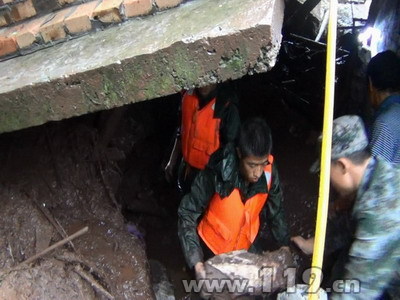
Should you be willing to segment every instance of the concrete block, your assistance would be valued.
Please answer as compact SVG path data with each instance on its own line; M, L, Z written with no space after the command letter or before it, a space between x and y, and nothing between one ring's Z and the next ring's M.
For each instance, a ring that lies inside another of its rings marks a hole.
M251 253L245 250L238 250L214 256L204 263L206 274L205 280L215 281L223 279L233 282L239 280L243 282L247 280L247 286L242 290L238 289L223 293L228 297L222 299L234 299L249 295L261 295L265 292L273 292L291 287L295 284L287 281L286 274L287 267L296 267L292 254L289 249L282 248L272 252L265 252L262 254L257 254ZM205 287L201 294L206 299L213 295L211 291L207 291Z
M53 120L59 120L169 95L194 86L203 86L211 83L237 79L249 74L266 72L274 66L280 47L284 5L284 0L252 0L243 5L243 0L218 0L218 5L209 0L187 1L173 9L167 10L162 13L123 22L118 26L111 26L104 30L59 44L33 53L0 62L0 132L7 132L38 125ZM74 97L69 94L73 87Z

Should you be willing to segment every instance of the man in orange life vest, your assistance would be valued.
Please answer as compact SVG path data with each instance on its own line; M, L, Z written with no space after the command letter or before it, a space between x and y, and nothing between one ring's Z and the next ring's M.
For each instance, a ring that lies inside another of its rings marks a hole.
M266 249L255 249L255 243L260 234L260 229L270 230L279 244L284 245L289 245L289 234L283 210L282 191L280 187L278 172L271 153L272 141L270 130L266 123L260 118L254 118L247 121L241 126L237 146L229 144L217 151L211 158L206 168L198 174L192 184L190 192L183 197L178 212L178 233L183 251L188 265L195 268L196 276L200 278L204 277L204 258L203 249L207 251L211 250L215 255L241 249L260 251Z
M186 91L183 95L182 99L181 112L182 116L180 129L175 140L174 147L170 159L165 168L166 176L168 182L172 180L174 168L179 157L183 154L183 159L179 167L178 182L178 186L183 193L188 192L192 181L199 170L203 170L207 164L212 153L227 143L233 142L237 135L240 124L240 120L238 110L236 106L237 102L237 97L232 91L232 86L227 83L218 85L214 84L192 90Z

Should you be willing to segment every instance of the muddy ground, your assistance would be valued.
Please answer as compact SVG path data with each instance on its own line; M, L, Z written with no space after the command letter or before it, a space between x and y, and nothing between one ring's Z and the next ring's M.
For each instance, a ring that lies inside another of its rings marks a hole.
M177 236L177 208L181 199L175 188L165 181L162 169L163 160L167 157L173 132L177 123L179 95L172 96L131 105L122 109L89 115L61 122L56 122L17 132L0 135L0 269L0 299L106 299L111 295L117 299L150 299L154 297L151 281L150 263L159 275L160 263L166 268L176 299L189 298L180 280L192 278L192 272L186 268ZM288 221L292 235L312 236L315 221L318 177L308 171L316 156L315 142L317 129L314 123L287 105L279 91L268 83L268 76L259 75L244 78L235 82L240 100L239 106L242 119L257 115L265 118L271 127L273 136L273 153L280 172ZM14 269L18 264L47 247L62 239L62 228L68 236L85 226L89 226L89 232L73 240L73 244L60 247L30 264ZM310 259L295 251L300 267L297 277L301 280L301 271L309 266ZM269 251L277 247L271 242ZM51 219L60 225L56 229Z
M149 299L153 298L144 243L140 238L128 232L113 192L120 182L121 172L115 160L115 153L122 155L116 148L98 149L99 134L94 125L98 116L93 115L78 119L56 123L9 134L3 134L0 138L0 199L1 203L0 218L0 299L110 299ZM27 265L17 265L63 238L85 227L90 228L87 233L73 240L72 244L61 247Z

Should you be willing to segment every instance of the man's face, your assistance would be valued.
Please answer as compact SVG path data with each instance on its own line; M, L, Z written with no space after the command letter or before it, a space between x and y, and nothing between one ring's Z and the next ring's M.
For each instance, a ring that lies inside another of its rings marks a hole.
M374 109L377 109L380 103L379 104L379 99L378 95L377 90L373 85L371 79L369 79L369 100L371 104Z
M271 163L267 160L269 155L261 156L263 157L251 156L251 155L244 158L241 157L240 162L240 171L246 182L250 183L254 183L257 182L262 175L264 171L265 166L266 166Z
M198 93L204 97L205 97L210 94L210 93L216 89L217 85L218 84L211 84L209 85L208 85L204 87L197 88L198 92Z
M352 177L348 171L343 164L337 161L331 163L330 174L330 181L332 185L338 193L342 196L349 196L353 194L356 190L354 186L354 182Z

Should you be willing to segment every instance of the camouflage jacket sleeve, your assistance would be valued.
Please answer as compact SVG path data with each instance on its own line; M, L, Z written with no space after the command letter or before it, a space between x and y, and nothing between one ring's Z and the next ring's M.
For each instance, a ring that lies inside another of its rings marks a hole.
M349 254L349 259L345 267L345 274L342 282L337 282L336 292L331 299L378 299L384 291L386 287L390 285L394 273L398 267L400 257L399 240L398 235L400 228L398 220L397 228L393 231L388 229L385 218L374 218L375 212L371 212L370 216L364 215L359 224L355 239L351 247ZM359 285L360 291L356 290ZM331 287L335 290L335 286Z
M290 237L283 206L283 195L282 190L280 184L279 175L276 167L276 163L274 163L272 173L272 182L268 197L267 203L265 209L265 215L267 223L267 231L269 227L276 241L282 245L289 245Z
M338 292L334 295L332 299L377 299L393 281L395 272L398 270L400 258L400 213L399 196L400 186L398 181L400 173L394 172L387 163L379 163L371 173L371 180L363 184L366 188L357 199L353 209L353 215L357 224L354 239L349 252L349 256L347 264L345 265L344 284ZM360 291L357 293L348 293L357 281L360 285Z
M191 187L191 191L183 197L178 210L178 234L182 248L187 264L191 268L198 262L203 261L203 252L200 245L200 239L197 232L197 225L200 217L207 207L211 198L215 191L212 172L207 169L200 172L196 177Z

